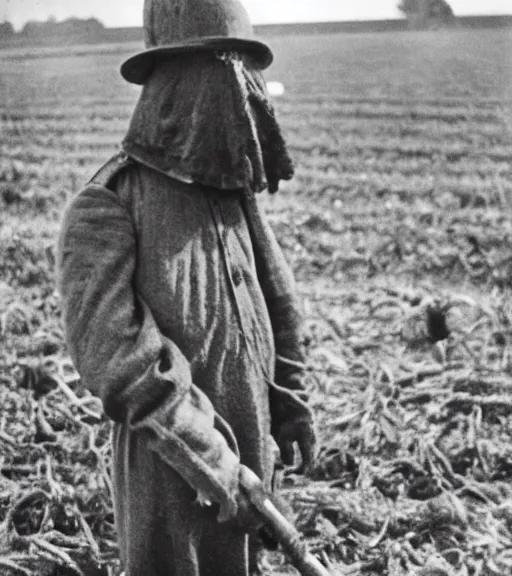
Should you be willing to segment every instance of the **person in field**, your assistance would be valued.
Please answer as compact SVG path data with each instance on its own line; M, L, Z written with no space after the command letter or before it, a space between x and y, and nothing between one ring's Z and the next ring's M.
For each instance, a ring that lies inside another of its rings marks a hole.
M143 86L120 154L110 160L72 201L65 214L59 240L59 281L69 351L86 386L102 399L106 415L113 421L113 469L115 514L122 563L127 576L243 576L256 570L255 552L259 544L248 546L248 534L256 524L239 484L240 464L250 467L270 489L278 448L284 464L292 465L298 447L304 472L313 466L315 447L314 422L303 387L300 321L291 273L254 196L265 190L277 192L280 180L292 178L293 166L267 94L261 71L272 62L271 49L254 39L248 16L238 0L145 0L144 12L146 50L124 62L121 71L126 80Z

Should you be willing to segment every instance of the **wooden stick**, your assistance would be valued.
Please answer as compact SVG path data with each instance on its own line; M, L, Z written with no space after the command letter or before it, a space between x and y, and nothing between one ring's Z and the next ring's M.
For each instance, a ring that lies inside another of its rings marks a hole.
M276 508L266 493L260 480L249 468L242 465L240 475L240 482L251 503L264 518L294 565L303 576L337 576L328 570L309 552L298 531Z

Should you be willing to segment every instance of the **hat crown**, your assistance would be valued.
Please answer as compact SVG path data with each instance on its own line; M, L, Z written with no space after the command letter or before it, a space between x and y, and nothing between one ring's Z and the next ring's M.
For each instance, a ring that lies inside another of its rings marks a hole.
M146 48L150 48L188 42L199 39L216 37L253 39L253 30L248 14L241 2L237 0L145 0L144 7L144 31Z
M273 53L267 44L254 38L253 29L248 15L240 0L144 0L144 33L146 50L128 58L121 66L121 73L126 80L139 85L144 84L157 64L161 59L173 56L201 51L237 51L250 55L257 66L262 70L266 68L272 63Z

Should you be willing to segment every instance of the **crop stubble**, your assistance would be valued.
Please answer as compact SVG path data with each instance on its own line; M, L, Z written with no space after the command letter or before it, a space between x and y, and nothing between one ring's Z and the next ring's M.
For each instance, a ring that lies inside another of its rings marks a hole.
M512 105L511 32L448 32L275 38L277 60L268 77L285 83L287 94L275 102L297 163L297 175L277 196L261 199L294 272L305 311L308 383L319 419L322 447L312 482L288 474L282 487L315 554L336 564L341 574L512 574L512 417L512 250ZM124 84L115 71L127 47L39 54L0 52L0 405L0 573L5 574L117 574L117 557L109 475L108 427L97 403L85 390L66 355L54 282L54 243L63 206L119 145L138 91ZM279 554L270 558L275 571L287 572Z

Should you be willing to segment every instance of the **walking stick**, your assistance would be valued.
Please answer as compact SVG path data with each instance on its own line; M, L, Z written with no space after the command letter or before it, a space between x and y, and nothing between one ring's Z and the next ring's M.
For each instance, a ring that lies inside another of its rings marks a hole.
M240 483L251 503L258 511L272 529L275 536L294 565L303 576L337 576L326 568L309 552L298 531L277 509L273 504L270 497L266 493L262 483L255 473L245 466L241 466Z

